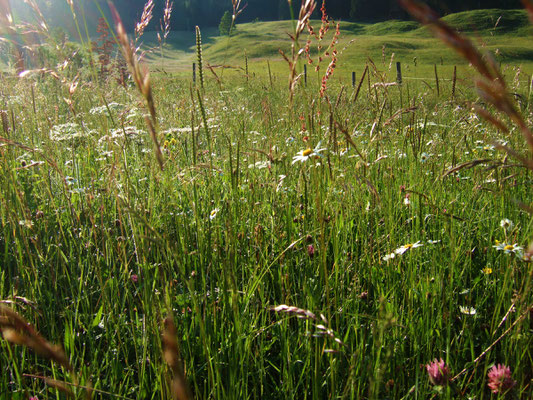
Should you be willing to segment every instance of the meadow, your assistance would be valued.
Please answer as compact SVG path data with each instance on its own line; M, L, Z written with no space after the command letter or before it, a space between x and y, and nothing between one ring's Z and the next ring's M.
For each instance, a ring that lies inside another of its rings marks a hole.
M202 71L192 83L190 63L199 61L194 36L171 34L165 47L145 56L153 73L138 88L132 79L120 83L114 67L101 74L96 66L80 70L72 63L51 71L1 75L0 200L0 399L121 398L312 399L533 398L532 189L531 155L517 120L480 97L473 82L475 70L416 23L393 21L373 25L342 22L338 44L338 62L324 89L322 78L331 59L323 59L319 73L309 66L309 78L288 89L289 67L277 52L282 47L289 57L291 21L241 24L231 38L204 34ZM508 12L509 25L496 25L498 11L446 16L447 23L466 26L465 18L479 27L471 31L501 65L510 100L527 126L532 127L531 33L525 11ZM513 383L493 394L488 373L497 364L509 366ZM443 363L429 380L427 364L442 359ZM403 82L398 84L395 61L403 61ZM208 64L238 67L209 69ZM351 84L351 71L357 71L355 86ZM305 57L295 67L302 73ZM452 79L454 66L458 66L458 79ZM334 25L324 41L330 43ZM145 46L155 34L147 32ZM309 54L317 65L317 52Z

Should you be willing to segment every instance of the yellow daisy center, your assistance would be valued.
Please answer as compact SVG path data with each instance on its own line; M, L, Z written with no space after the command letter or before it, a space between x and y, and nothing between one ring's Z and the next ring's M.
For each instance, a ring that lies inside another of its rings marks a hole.
M514 249L514 246L512 245L506 245L504 248L504 250L508 250L509 251Z
M302 153L303 156L309 156L313 151L309 148L305 150Z

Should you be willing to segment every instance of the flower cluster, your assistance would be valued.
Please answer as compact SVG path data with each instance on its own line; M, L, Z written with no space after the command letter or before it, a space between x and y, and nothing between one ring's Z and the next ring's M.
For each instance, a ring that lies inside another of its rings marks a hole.
M450 377L450 372L448 367L442 359L438 360L436 359L425 366L428 373L430 382L436 386L444 386L448 384Z
M77 142L83 139L88 136L91 132L76 123L66 123L64 124L56 125L52 127L49 134L50 140L58 142Z
M517 383L511 377L511 372L510 368L502 364L496 364L488 371L488 388L495 394L501 394L505 393L514 387ZM435 386L446 386L451 381L450 376L450 369L442 359L435 360L425 365L426 371L427 371L430 383Z
M488 373L488 386L493 393L504 393L513 387L516 383L511 377L511 373L510 368L502 364L497 364L492 367Z

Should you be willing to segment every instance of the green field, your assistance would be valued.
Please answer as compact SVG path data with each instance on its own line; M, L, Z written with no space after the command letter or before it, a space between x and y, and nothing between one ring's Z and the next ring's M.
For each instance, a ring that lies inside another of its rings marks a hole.
M147 55L156 116L152 120L132 80L121 86L114 69L102 77L96 67L55 69L54 74L1 75L0 187L0 399L41 399L87 398L91 386L94 398L161 399L180 398L217 399L450 399L533 398L533 239L531 153L521 133L532 127L533 112L531 32L524 11L486 11L451 15L444 19L497 54L517 116L513 121L477 95L473 82L474 70L414 22L341 23L337 68L321 96L321 79L329 61L294 88L294 100L289 100L287 63L280 58L278 48L290 51L291 22L240 23L231 38L217 36L215 31L203 30L204 87L191 81L191 63L197 59L193 34L173 32L164 48ZM491 394L489 372L498 363L511 368L508 393ZM449 370L441 386L430 383L425 365L441 357ZM473 111L473 104L490 110L510 131L495 127ZM405 81L398 86L393 55L402 62ZM158 163L150 122L162 152L163 169ZM211 74L206 64L232 66ZM356 72L360 90L351 86L351 70ZM146 47L154 44L154 34L143 36ZM186 385L193 396L175 394ZM249 59L249 75L245 74L244 49ZM459 70L457 82L451 80L455 64ZM526 122L521 132L516 123L520 117Z
M394 62L401 61L408 69L406 74L426 76L435 63L448 70L455 65L462 66L466 64L459 56L436 39L423 27L416 22L398 21L388 21L374 24L368 24L349 22L340 22L339 58L338 73L349 81L351 71L361 72L370 57L379 66L388 70L392 56ZM204 45L204 58L213 65L227 65L236 68L244 68L244 51L250 60L250 70L258 74L267 74L265 60L272 62L272 70L281 73L285 73L285 65L278 50L290 51L290 41L287 33L292 31L292 23L288 21L276 21L239 24L231 37L219 36L218 29L212 28L202 30ZM520 66L529 74L533 73L533 51L530 44L533 29L529 26L526 13L519 10L483 10L453 14L443 18L447 23L470 35L474 41L488 51L497 53L496 60L506 65ZM195 32L172 31L164 48L163 69L170 72L182 72L191 70L191 65L195 60ZM156 48L147 58L150 64L156 69L161 69L161 58L155 32L148 32L143 39L147 48ZM313 21L313 27L320 28L320 21ZM417 58L417 67L414 66L414 58Z

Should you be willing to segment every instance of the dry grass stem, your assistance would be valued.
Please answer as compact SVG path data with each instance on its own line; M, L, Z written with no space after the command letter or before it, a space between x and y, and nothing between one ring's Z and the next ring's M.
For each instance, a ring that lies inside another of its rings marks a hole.
M33 326L17 313L10 308L0 305L0 332L6 341L11 343L25 346L33 350L44 357L52 360L62 366L70 372L74 371L67 357L61 347L50 343L35 330Z
M23 2L29 5L32 9L36 16L38 20L38 27L43 31L48 32L48 26L46 22L45 18L40 9L35 1L36 0L23 0Z
M136 43L142 36L146 28L149 24L153 16L154 0L148 0L145 4L141 17L140 21L136 24L135 29L135 33Z
M173 7L174 3L169 0L166 0L165 5L163 19L162 30L163 34L163 38L166 40L170 32L170 21Z
M15 63L15 71L18 73L22 72L25 68L25 62L22 47L17 39L18 35L14 25L12 10L9 0L0 0L0 35L6 35L8 39L3 38L3 40L14 45L12 50Z
M303 49L299 49L299 38L309 22L310 18L316 7L316 0L302 0L302 4L300 10L298 19L294 33L289 35L292 41L291 48L291 58L289 59L287 55L280 49L279 51L288 64L290 72L289 75L289 99L291 106L294 97L295 89L300 77L297 73L296 69L299 58L306 51Z
M165 361L171 370L173 378L172 377L171 388L172 398L176 400L187 400L193 398L188 387L180 355L179 346L177 340L177 333L175 325L172 318L169 317L164 320L164 330L162 336L163 350L163 354Z
M302 319L312 321L315 330L312 336L317 337L327 337L333 339L334 342L343 346L346 345L338 338L337 338L333 330L325 326L324 324L328 324L328 321L324 315L320 313L319 318L311 311L293 306L283 304L273 307L271 307L270 310L278 313L282 313ZM336 352L336 350L326 349L325 352L331 353ZM318 322L323 322L323 324Z
M114 5L110 1L108 3L111 10L116 27L117 37L125 59L138 89L142 95L145 101L145 105L150 112L150 118L144 117L152 140L157 161L161 170L163 170L164 166L163 156L156 132L157 126L157 118L150 80L149 72L145 69L141 69L134 47L128 38L123 24L119 14Z
M528 13L528 14L531 24L533 24L533 1L529 0L522 0L522 3Z
M311 319L315 320L316 319L316 315L310 311L293 306L290 306L282 304L275 307L272 307L271 310L277 312L282 312L290 315L294 315L298 317L298 318Z
M243 0L232 0L232 10L233 8L232 15L232 24L234 24L236 19L242 12L246 7L247 6L247 2L241 9L241 1Z

